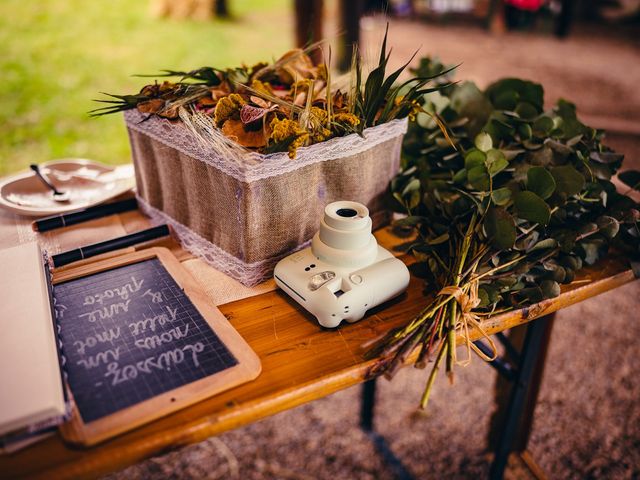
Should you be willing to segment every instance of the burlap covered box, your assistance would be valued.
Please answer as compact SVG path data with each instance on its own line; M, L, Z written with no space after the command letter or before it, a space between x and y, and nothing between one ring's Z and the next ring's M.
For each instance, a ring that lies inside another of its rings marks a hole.
M375 226L381 226L390 219L384 208L383 199L390 180L398 171L402 138L407 126L406 120L397 120L365 130L363 136L354 134L299 149L293 161L284 153L267 155L249 154L241 161L229 159L205 147L181 123L146 117L133 110L125 113L135 168L138 199L143 210L155 220L170 223L184 247L210 264L248 286L254 285L270 277L277 261L293 251L306 247L318 228L324 205L337 200L358 201L368 206Z

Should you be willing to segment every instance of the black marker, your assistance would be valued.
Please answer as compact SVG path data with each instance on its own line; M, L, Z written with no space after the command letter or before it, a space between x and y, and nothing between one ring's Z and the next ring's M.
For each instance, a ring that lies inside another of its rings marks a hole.
M59 267L73 262L108 252L116 250L170 235L170 231L169 226L165 224L128 235L83 247L58 254L52 256L52 259L54 267Z
M35 221L32 225L33 231L43 232L55 229L114 214L137 209L138 207L137 201L134 197L126 200L94 206L81 211L72 213L52 216Z

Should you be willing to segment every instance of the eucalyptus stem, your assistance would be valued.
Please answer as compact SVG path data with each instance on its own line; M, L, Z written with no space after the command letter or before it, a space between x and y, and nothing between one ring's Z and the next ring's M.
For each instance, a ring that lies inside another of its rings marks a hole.
M433 368L430 373L425 389L421 398L420 405L420 409L426 409L430 395L432 387L436 377L437 372L443 356L447 353L448 348L448 344L442 341L440 349Z
M446 370L450 383L453 384L454 378L453 368L456 360L455 356L456 350L455 351L456 341L456 331L455 327L457 320L457 304L454 300L451 305L447 335L447 343L448 349L446 365Z

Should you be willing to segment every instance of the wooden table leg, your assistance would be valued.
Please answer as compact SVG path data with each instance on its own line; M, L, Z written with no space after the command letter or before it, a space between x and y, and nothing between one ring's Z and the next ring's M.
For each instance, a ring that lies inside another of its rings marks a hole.
M400 459L392 451L383 435L377 433L374 427L377 377L366 381L362 386L362 392L360 416L360 425L362 429L372 442L375 449L382 458L383 461L392 472L394 477L398 480L414 480L411 474L405 467Z
M362 429L368 432L373 430L373 424L375 412L375 399L377 376L363 383L362 390L360 418L360 425Z
M503 380L499 378L497 384L497 395L498 411L492 420L492 429L490 433L490 446L495 448L496 454L491 469L491 479L498 479L502 478L509 454L513 451L522 452L526 449L531 429L535 407L544 370L545 360L553 324L553 314L527 324L520 355L518 361L518 370L507 400ZM514 330L510 336L513 341L523 332Z

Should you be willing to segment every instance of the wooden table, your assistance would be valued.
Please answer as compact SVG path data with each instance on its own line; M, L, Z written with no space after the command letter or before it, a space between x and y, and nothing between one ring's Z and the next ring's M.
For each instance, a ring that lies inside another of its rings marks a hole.
M219 308L261 358L263 370L258 379L89 449L75 448L65 445L57 435L15 454L0 457L0 477L78 478L94 477L112 472L155 455L159 455L330 394L371 378L377 362L363 360L366 344L409 319L426 304L422 281L412 278L409 288L401 297L366 316L362 321L333 330L322 329L316 321L279 290L223 305ZM623 257L610 256L607 260L584 269L573 284L563 287L561 296L524 309L496 316L484 322L485 330L491 334L516 326L632 281L635 277ZM120 222L126 231L138 230L149 225L137 211L112 217L109 221ZM11 222L17 222L18 218L4 212L0 216L0 249L17 242L16 237L7 233ZM101 219L77 227L79 241L100 227L107 233ZM397 242L386 229L376 233L380 243L386 245ZM192 258L173 243L172 248L182 261Z

